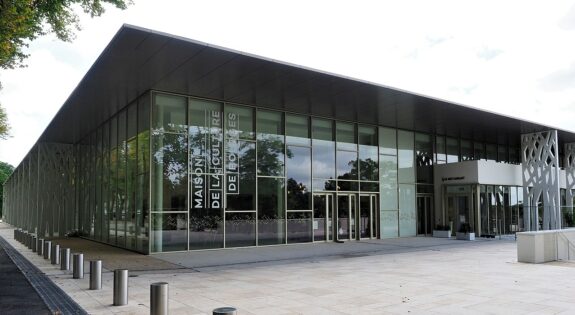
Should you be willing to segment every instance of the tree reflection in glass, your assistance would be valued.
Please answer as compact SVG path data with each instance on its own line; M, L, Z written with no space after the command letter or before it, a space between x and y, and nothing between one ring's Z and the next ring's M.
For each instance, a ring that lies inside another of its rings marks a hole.
M185 211L187 207L187 139L185 134L154 134L153 153L153 181L155 188L153 192L154 200L154 210L159 211Z

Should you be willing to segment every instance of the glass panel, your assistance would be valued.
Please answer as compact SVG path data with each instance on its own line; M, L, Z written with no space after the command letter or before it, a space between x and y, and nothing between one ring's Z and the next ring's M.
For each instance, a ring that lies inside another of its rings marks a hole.
M255 199L256 186L255 183L256 177L255 170L256 166L255 153L255 143L247 141L239 141L239 146L232 148L228 144L227 153L234 149L238 161L236 169L237 173L230 172L229 164L228 163L227 175L227 188L227 201L226 205L228 211L235 210L256 210ZM235 182L235 186L231 185Z
M333 132L332 121L328 120L320 119L312 119L312 138L318 140L333 141Z
M149 251L148 245L149 225L149 209L150 205L149 200L149 187L150 183L149 170L149 157L150 153L149 148L149 131L143 131L138 134L137 143L137 172L136 205L136 247L138 251L146 253Z
M358 127L359 139L359 145L377 146L377 131L376 127L364 126L360 126Z
M155 104L153 108L153 128L156 130L161 130L167 132L186 132L186 126L187 98L179 96L162 94L155 94Z
M417 171L417 183L433 183L433 153L432 138L429 134L416 133L415 136L416 161Z
M311 242L313 237L312 232L312 212L287 212L287 243L300 243Z
M414 146L414 136L413 132L398 131L398 181L401 183L415 183Z
M285 118L286 120L286 140L288 144L310 145L309 126L309 121L308 117L295 115L286 114Z
M285 186L283 178L258 178L258 245L262 245L281 244L285 243L285 211L284 206Z
M347 150L357 151L357 141L354 124L340 122L336 122L336 134L337 148Z
M257 111L257 123L258 133L257 150L258 160L257 164L258 170L258 175L269 176L284 176L284 139L282 125L282 117L281 113L273 112Z
M314 220L313 224L314 238L315 241L323 241L332 239L332 223L333 199L333 195L322 194L320 195L314 195L314 213L313 211Z
M472 145L471 141L462 139L460 142L461 158L462 162L463 161L473 160L473 153L471 145Z
M388 155L397 155L397 147L396 130L394 129L379 127L379 139L380 153Z
M399 233L400 237L409 236L416 236L416 210L415 189L415 185L399 184Z
M357 152L347 151L337 151L337 178L347 180L358 180L357 158L358 156Z
M187 187L188 183L187 164L187 142L186 135L174 134L155 135L153 141L153 166L152 181L153 211L187 211Z
M497 232L496 224L497 222L497 212L496 193L493 186L488 186L487 189L487 194L489 210L488 225L488 234L491 236L495 236Z
M119 113L118 124L118 153L117 186L117 242L118 246L125 247L126 221L126 164L127 160L126 145L126 110Z
M110 152L109 184L109 193L108 198L109 204L108 227L108 236L109 234L108 242L116 245L117 238L116 240L117 229L116 222L117 218L118 204L117 205L118 199L117 191L118 181L117 175L118 171L118 147L113 147Z
M334 180L314 179L313 182L313 190L316 191L336 191L337 189L337 182Z
M359 148L359 155L360 177L361 180L367 180L378 181L378 150L376 146L360 145Z
M350 230L350 223L353 227L354 223L350 221L352 221L354 217L355 204L353 203L350 195L337 195L338 204L337 211L338 215L338 219L337 226L338 230L337 239L342 240L353 238L352 234Z
M335 144L333 141L317 140L313 140L313 165L312 169L314 178L320 178L331 179L335 178Z
M191 194L191 200L190 211L193 212L197 211L202 212L206 209L211 209L211 210L223 208L223 195L222 190L223 180L223 176L214 174L210 175L199 175L194 173L190 187L191 189L190 196Z
M225 105L226 129L229 130L229 129L238 130L240 139L247 139L252 140L254 139L253 114L253 109L248 107L244 107Z
M446 143L447 159L447 163L455 163L459 162L459 149L458 140L454 138L446 138Z
M519 150L519 148L515 147L510 147L509 150L509 159L510 163L516 164L520 164L521 162ZM560 160L561 162L561 159Z
M397 210L398 208L397 174L397 157L394 156L380 155L380 172L381 176L380 189L380 205L383 210Z
M359 186L357 181L346 181L338 180L337 183L338 187L337 188L338 191L357 191L359 190Z
M484 146L483 143L479 142L475 142L474 145L474 159L477 160L482 160L486 158L484 150Z
M480 189L480 209L481 213L480 217L481 227L481 236L487 236L491 234L489 228L489 203L488 196L486 193L486 186L481 184Z
M102 204L103 208L102 219L102 235L101 240L104 242L108 242L109 236L108 232L109 230L110 204L109 196L110 194L110 156L109 152L110 148L110 127L109 123L106 123L103 128L103 148L102 157L103 161L102 176Z
M311 152L310 148L292 146L288 146L287 157L288 157L286 165L287 169L287 210L311 210L311 199L309 195L311 191Z
M378 192L379 190L379 186L378 182L360 182L360 190L366 192Z
M154 214L152 217L152 232L151 236L152 248L152 252L182 251L187 249L187 236L186 213L180 214L168 213L170 214Z
M497 149L496 145L492 144L486 144L486 159L489 160L493 161L497 161Z
M136 229L137 233L136 238L136 247L138 251L146 253L148 252L149 217L149 172L144 174L139 174L137 183L138 187L136 201Z
M359 224L360 238L371 238L373 233L375 236L373 221L375 217L373 210L374 206L375 207L373 195L360 195L359 212L360 226Z
M215 117L213 113L221 113L221 103L204 100L189 98L189 117L190 133L193 134L205 133L204 128L208 128L212 126L222 127L221 117L219 115Z
M393 238L398 237L399 233L398 226L398 211L381 211L381 230L382 228L381 234L382 238Z
M507 146L505 145L498 145L498 161L501 162L508 162L508 157Z
M438 164L441 164L446 163L447 159L446 150L446 142L445 137L441 136L436 136L436 146L437 160Z
M189 219L189 246L190 250L197 249L223 248L224 234L223 209L217 209L203 208L201 209L191 209Z
M233 247L256 246L256 212L244 212L242 213L226 212L225 217L225 246L228 248Z

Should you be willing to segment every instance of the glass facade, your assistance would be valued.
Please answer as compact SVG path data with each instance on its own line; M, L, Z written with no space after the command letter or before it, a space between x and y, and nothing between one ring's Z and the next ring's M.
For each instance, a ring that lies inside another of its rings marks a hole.
M147 94L120 111L82 140L76 150L78 169L76 176L79 206L86 211L80 211L80 230L84 236L88 238L145 253L149 252L150 226L150 121L150 99ZM171 228L168 218L154 218L152 229L156 229L163 224L167 230ZM158 170L160 176L163 170ZM163 183L163 179L158 181Z
M83 237L145 253L272 245L325 241L399 237L421 235L416 229L422 218L417 201L433 193L433 165L478 159L515 163L519 157L517 147L302 115L167 93L149 92L124 107L73 147L78 172L74 174L77 185L76 200L79 209L79 229ZM520 229L516 201L522 195L514 188L490 186L482 188L481 200L482 216L481 228L488 234L498 230L510 232ZM434 220L431 213L424 220Z

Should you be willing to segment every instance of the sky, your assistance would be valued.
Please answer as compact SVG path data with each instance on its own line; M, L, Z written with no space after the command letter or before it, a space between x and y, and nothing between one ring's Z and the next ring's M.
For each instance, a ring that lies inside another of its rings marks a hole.
M78 11L82 27L73 43L60 42L51 35L41 37L30 44L26 68L0 71L3 88L0 92L0 103L7 111L12 130L9 140L0 140L0 160L17 166L93 63L121 26L125 23L185 37L245 52L393 87L568 130L575 131L575 1L492 1L488 0L446 1L412 0L384 1L293 0L287 1L255 1L136 0L125 12L108 6L104 16L92 19Z

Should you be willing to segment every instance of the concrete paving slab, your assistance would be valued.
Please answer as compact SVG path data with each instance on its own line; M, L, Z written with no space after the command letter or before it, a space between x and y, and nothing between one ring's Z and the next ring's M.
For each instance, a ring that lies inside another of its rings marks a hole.
M575 314L575 303L572 298L575 294L575 270L572 263L532 264L517 263L516 244L513 240L487 240L470 242L428 238L409 238L380 241L368 241L340 244L310 244L276 247L207 251L154 255L150 257L179 267L175 269L138 270L130 280L129 305L120 307L112 307L112 272L103 273L103 289L99 291L87 291L87 280L75 280L67 273L58 271L26 248L18 247L24 255L44 270L91 314L149 314L149 287L152 282L165 281L170 284L170 314L210 314L215 307L234 306L240 315L261 314L523 314ZM0 235L11 234L0 230ZM102 254L103 261L109 258Z

